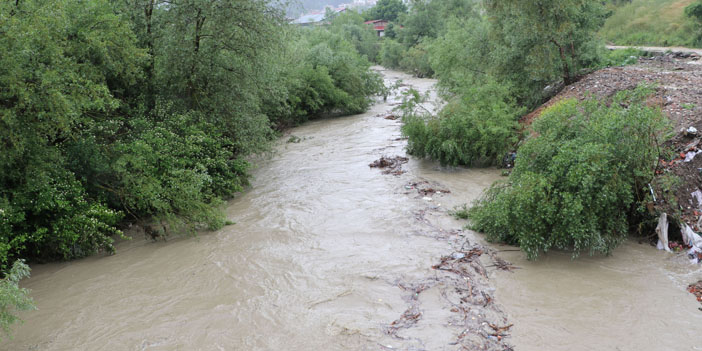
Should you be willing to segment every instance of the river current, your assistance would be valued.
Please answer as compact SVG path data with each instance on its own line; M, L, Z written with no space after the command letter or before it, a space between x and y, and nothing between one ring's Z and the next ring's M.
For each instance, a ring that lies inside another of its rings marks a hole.
M451 242L426 234L429 220L438 231L458 231L465 223L452 219L445 210L475 200L485 188L501 177L498 169L445 169L430 161L410 160L401 176L386 175L368 164L382 156L405 155L406 141L400 138L399 121L384 118L398 104L400 96L395 94L360 115L314 121L289 131L301 142L287 143L287 137L281 139L272 155L258 162L250 188L228 203L226 212L235 224L215 232L154 242L134 230L132 240L119 242L116 255L93 257L75 261L32 266L32 277L21 284L30 290L39 310L21 314L24 324L15 327L13 339L0 344L2 350L454 350L458 330L451 326L450 315L438 291L421 293L420 320L392 337L386 328L408 309L407 292L401 288L402 282L432 277L439 258L456 250ZM525 261L524 254L506 246L491 246L519 268L512 273L489 268L488 273L497 301L513 326L508 341L517 350L702 350L702 314L694 297L685 291L685 285L702 277L702 271L681 259L636 242L628 242L608 257L583 257L573 261L567 253L552 252L535 262ZM400 80L422 92L434 90L435 80L417 79L395 71L383 71L388 84ZM408 184L424 180L451 191L449 195L419 196ZM466 230L460 234L470 241L483 243L481 236ZM418 220L418 212L431 218Z

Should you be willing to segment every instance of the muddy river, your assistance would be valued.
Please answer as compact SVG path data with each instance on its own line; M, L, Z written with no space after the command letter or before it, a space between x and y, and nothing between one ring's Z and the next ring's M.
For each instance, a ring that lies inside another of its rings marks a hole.
M32 267L32 277L22 283L32 291L38 310L22 314L25 323L15 328L13 340L2 342L1 350L465 350L470 334L484 333L487 323L501 325L514 324L502 341L491 344L495 349L538 350L702 350L702 314L693 296L684 291L687 284L702 277L702 271L678 258L634 242L627 243L610 257L584 257L573 262L568 254L552 253L537 262L526 262L523 254L504 246L492 246L501 256L521 268L512 273L498 270L488 262L474 264L475 273L486 267L484 279L461 277L448 281L434 268L444 256L458 252L462 242L481 243L481 236L460 229L464 223L451 219L446 210L479 197L482 190L501 177L498 170L444 169L432 162L412 160L402 166L406 173L394 177L368 165L381 156L405 155L398 121L384 118L400 100L397 93L362 115L316 121L289 131L301 140L290 144L283 137L273 155L259 162L251 188L227 204L228 218L237 223L216 232L152 243L136 231L132 240L119 243L116 255ZM458 321L453 292L460 280L473 281L486 307L468 309ZM434 80L412 78L399 72L383 71L389 83L399 79L421 91L433 90ZM452 192L422 194L418 184Z

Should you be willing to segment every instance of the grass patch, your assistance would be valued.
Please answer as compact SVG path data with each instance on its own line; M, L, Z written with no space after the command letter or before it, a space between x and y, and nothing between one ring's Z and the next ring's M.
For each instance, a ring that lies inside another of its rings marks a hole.
M600 35L607 41L619 45L683 46L694 47L702 47L702 43L698 39L698 26L689 17L685 16L685 8L696 0L634 0L629 4L614 8L612 13L601 30Z

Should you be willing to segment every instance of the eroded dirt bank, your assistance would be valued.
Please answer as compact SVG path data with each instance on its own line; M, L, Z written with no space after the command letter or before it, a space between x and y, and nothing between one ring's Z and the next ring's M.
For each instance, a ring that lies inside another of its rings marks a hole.
M22 285L31 289L39 310L22 315L26 322L16 330L14 339L0 348L7 350L509 350L511 326L495 297L488 276L503 264L488 248L475 244L475 237L447 215L447 209L475 198L498 177L498 170L441 170L434 163L409 160L400 162L401 172L386 172L368 165L382 157L406 156L397 120L384 118L399 101L396 94L363 115L317 121L289 131L297 138L282 138L276 154L257 168L252 188L228 204L229 218L237 223L218 232L154 243L136 235L133 241L119 244L117 255L56 264L34 265L32 278ZM421 91L431 90L435 81L413 78L397 72L384 71L389 84L399 79Z

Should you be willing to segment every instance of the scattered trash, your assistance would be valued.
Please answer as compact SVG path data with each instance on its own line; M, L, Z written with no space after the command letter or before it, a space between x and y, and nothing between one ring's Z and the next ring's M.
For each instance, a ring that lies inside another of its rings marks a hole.
M693 136L697 135L698 131L695 127L691 126L685 130L686 135L689 136Z
M506 168L513 168L516 160L517 154L516 152L508 152L503 159L503 167Z
M697 150L699 151L690 151L685 154L684 162L691 162L698 154L702 153L702 150Z
M702 280L701 280L696 283L688 285L688 292L689 292L696 296L698 302L702 303Z
M684 150L691 150L696 148L699 144L702 139L699 139L699 138L686 145Z
M439 190L432 188L426 188L424 189L418 189L419 194L425 196L431 195L434 194L441 195L442 193L445 194L452 193L448 190Z
M702 248L694 247L693 247L689 249L687 253L691 263L694 264L698 264L702 259Z
M693 231L689 225L685 224L685 228L682 232L683 243L687 246L694 247L702 249L702 237Z
M464 258L466 255L464 253L460 253L456 252L451 255L451 256L454 260L458 260Z
M432 201L432 198L428 197L423 197L423 200L426 201Z
M421 181L419 182L413 182L405 185L404 188L407 190L417 189L418 194L423 197L429 198L433 195L451 194L451 191L447 189L439 189L434 187L438 187L438 184L433 184L433 188L428 181Z
M491 336L495 337L499 340L498 341L502 339L502 337L505 337L509 335L505 334L505 332L509 330L513 325L514 324L510 324L508 325L503 327L499 327L491 323L489 325L495 332L488 335Z
M692 193L691 192L691 197L695 199L697 202L697 208L702 208L702 191L699 190L699 189Z

